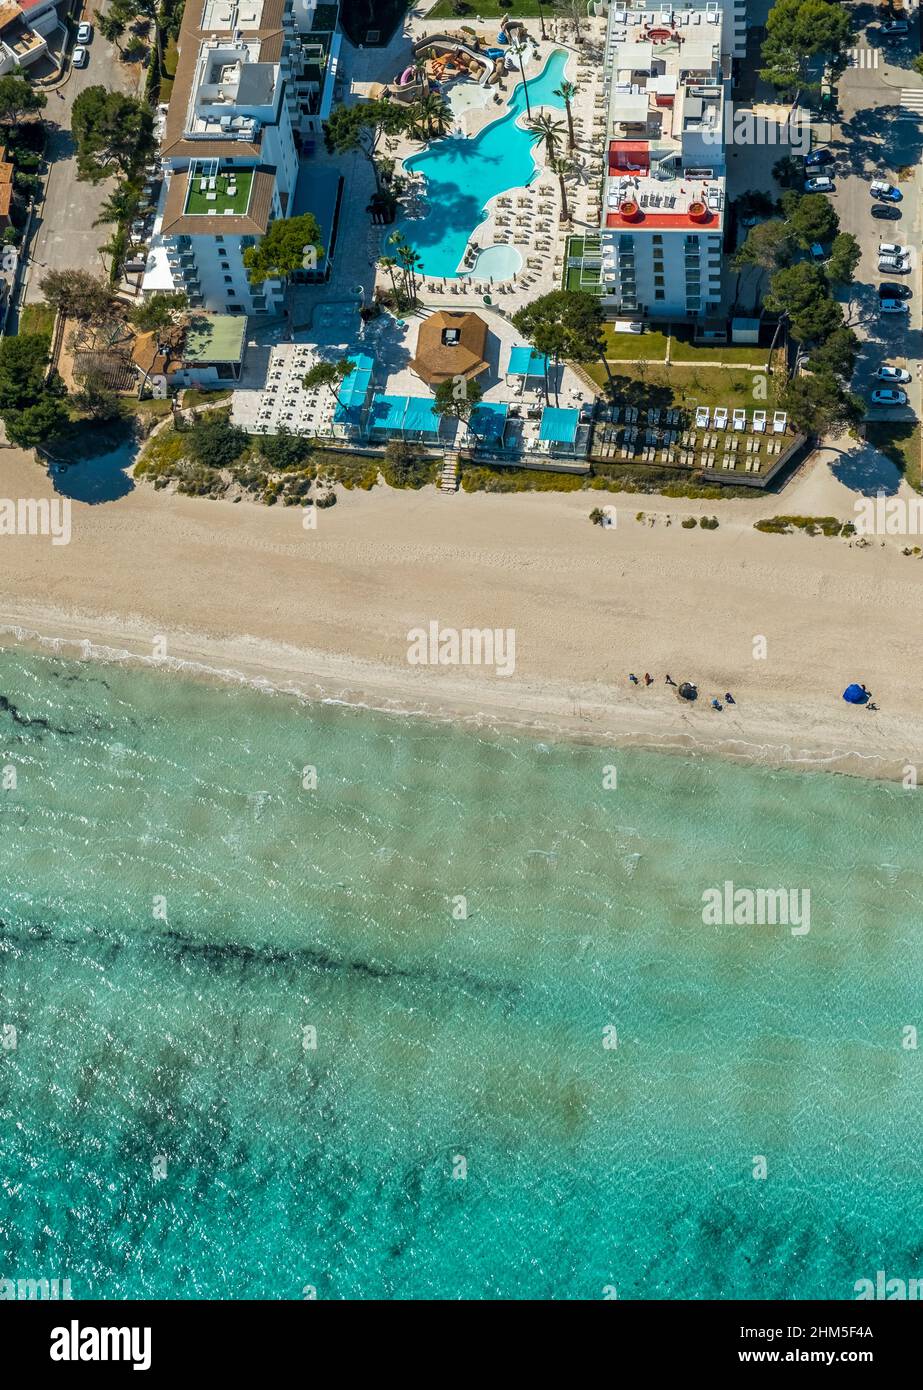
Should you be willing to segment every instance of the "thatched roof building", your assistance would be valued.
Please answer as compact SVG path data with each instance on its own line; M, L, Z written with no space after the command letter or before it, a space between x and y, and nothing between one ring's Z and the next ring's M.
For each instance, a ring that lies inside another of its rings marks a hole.
M488 326L477 314L469 312L442 310L433 313L421 324L417 340L416 355L411 364L413 371L430 386L436 386L448 379L459 377L470 380L487 370L486 349Z

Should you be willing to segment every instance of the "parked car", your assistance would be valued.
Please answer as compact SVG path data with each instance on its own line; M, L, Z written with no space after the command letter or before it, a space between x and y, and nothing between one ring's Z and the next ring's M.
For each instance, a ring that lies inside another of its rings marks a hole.
M895 282L883 282L878 286L879 297L882 299L908 299L912 298L912 289L907 285Z
M888 255L879 256L878 263L878 269L880 272L887 271L894 273L908 273L911 268L910 258L899 257Z
M91 40L93 30L92 25L88 22L81 22L78 26L76 36L76 42L80 45L87 45Z
M881 241L878 248L879 256L885 255L894 256L901 258L909 258L913 249L908 245Z
M88 64L89 58L88 50L82 46L78 46L74 48L72 56L72 65L75 69L84 67Z
M803 159L806 166L814 165L819 166L827 165L833 163L835 157L829 149L821 147L803 156Z
M820 243L813 243L810 248L810 255L815 262L822 263L827 259L827 254Z
M903 35L909 33L909 23L904 20L890 20L879 25L879 31L883 37L887 37Z
M903 315L909 314L909 307L906 302L890 299L881 299L879 307L880 313L884 314Z
M901 210L897 207L890 204L876 203L870 209L872 217L881 220L900 220L902 215Z
M882 381L894 383L909 383L911 380L911 374L907 369L884 365L879 367L875 374L875 378Z
M805 179L805 191L810 192L820 193L823 192L832 192L835 186L833 180L824 174L819 176Z
M897 406L906 405L908 400L907 393L900 389L890 389L886 388L873 391L871 395L871 404L882 406Z
M870 193L874 197L894 202L902 201L902 193L893 185L883 180L875 180L870 185Z

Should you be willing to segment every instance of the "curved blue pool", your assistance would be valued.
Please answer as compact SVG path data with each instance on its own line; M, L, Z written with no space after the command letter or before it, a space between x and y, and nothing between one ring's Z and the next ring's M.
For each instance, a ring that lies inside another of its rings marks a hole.
M506 112L472 138L445 137L404 162L407 169L423 173L427 181L427 212L423 218L402 220L398 229L420 256L424 275L454 277L471 235L484 218L486 202L500 193L529 184L536 173L532 136L518 121L526 107L522 81L518 82ZM564 50L554 51L539 76L528 80L528 94L533 111L540 106L565 107L562 99L554 94L563 78L568 56Z

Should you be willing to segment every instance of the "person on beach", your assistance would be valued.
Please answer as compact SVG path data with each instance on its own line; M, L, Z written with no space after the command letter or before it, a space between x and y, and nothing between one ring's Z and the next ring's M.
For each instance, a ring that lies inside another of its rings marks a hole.
M669 674L666 674L665 679L665 683L671 686L676 686L676 683Z
M724 698L725 702L728 704L734 705L736 702L734 698L730 692L726 692Z
M711 703L711 707L718 711L720 711L724 708L717 698L718 697L713 697Z
M628 680L633 684L638 685L639 683L638 677L633 673L629 673Z
M645 673L644 678L644 683L646 687L647 687L653 684L653 677L649 673Z

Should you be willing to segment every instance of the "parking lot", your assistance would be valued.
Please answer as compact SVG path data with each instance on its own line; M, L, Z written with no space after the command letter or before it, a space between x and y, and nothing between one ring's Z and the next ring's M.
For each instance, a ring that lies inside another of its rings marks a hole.
M853 285L841 294L862 347L853 386L866 400L873 390L885 384L874 380L874 372L884 363L910 370L912 381L901 387L909 393L907 408L870 407L873 418L904 418L921 410L921 279L920 275L921 189L919 164L923 145L923 81L909 65L919 48L919 14L913 10L908 36L889 40L882 36L878 8L865 4L852 6L859 33L846 70L838 82L840 120L831 128L828 145L836 157L834 203L843 229L857 237L862 254ZM908 313L881 314L878 287L883 280L909 287ZM892 205L899 215L889 219L873 217L872 208L885 204L870 193L876 179L895 186L902 196ZM883 241L911 248L908 268L895 273L893 268L879 270L879 246Z
M85 67L69 69L59 85L49 92L44 115L48 129L47 156L49 166L43 202L38 207L35 228L31 237L24 303L42 301L41 280L49 269L82 268L102 273L107 267L98 248L108 240L112 228L93 225L105 198L114 185L109 181L97 185L78 181L74 143L70 132L71 108L77 95L91 85L102 85L134 95L140 87L144 72L143 65L125 63L114 44L105 41L95 28L88 50L90 59ZM81 17L92 21L94 8L106 11L107 2L97 7L88 2Z

